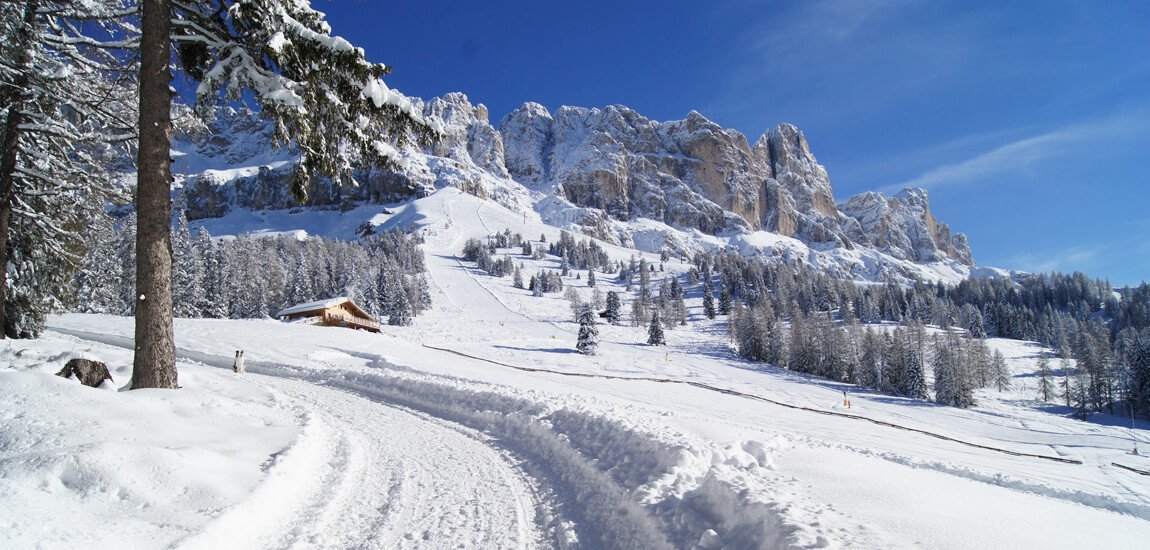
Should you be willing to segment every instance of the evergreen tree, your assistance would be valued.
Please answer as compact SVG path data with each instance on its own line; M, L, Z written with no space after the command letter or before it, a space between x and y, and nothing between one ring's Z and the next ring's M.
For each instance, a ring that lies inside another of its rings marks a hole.
M199 1L145 0L140 9L139 134L136 205L138 215L136 333L132 388L177 388L172 324L171 246L170 242L171 124L170 59L174 35L185 74L200 82L196 100L203 106L222 99L237 100L245 89L275 123L278 142L294 141L301 155L292 182L292 193L302 203L308 196L308 186L318 172L350 185L353 160L379 166L394 166L400 157L392 144L431 138L431 131L413 104L403 96L389 91L380 79L389 67L366 61L362 49L355 48L342 39L332 37L322 14L310 8L307 1L264 0L211 2Z
M908 330L906 344L903 350L903 355L899 364L898 381L897 391L903 395L918 399L928 399L927 387L925 377L925 366L920 346L916 343L912 330Z
M596 355L597 353L599 336L595 316L589 304L583 304L578 321L580 326L578 337L577 350L581 353L587 355Z
M974 404L973 393L973 387L961 361L961 344L957 336L949 330L945 336L935 336L933 357L935 385L935 401L940 404L964 408L968 408Z
M602 293L599 288L595 288L592 290L592 294L590 302L591 307L596 311L601 310L604 306L604 298Z
M995 350L992 361L992 371L994 374L994 383L1000 393L1011 387L1011 374L1001 351Z
M198 303L200 298L204 293L202 286L203 276L201 272L202 264L196 253L185 212L181 209L178 214L176 230L172 233L173 263L173 287L174 313L177 317L192 318L199 316Z
M569 306L571 310L574 321L578 322L581 315L582 307L583 305L578 291L573 287L568 287L564 297L569 302Z
M406 292L400 291L395 293L389 308L388 317L388 324L394 326L409 326L413 323L411 303Z
M517 265L513 272L513 287L519 289L525 288L524 287L523 281L522 277L521 270Z
M632 326L644 326L649 320L649 314L648 309L641 298L635 298L632 302L631 312L632 318Z
M639 268L639 299L645 304L651 303L652 299L652 295L650 287L650 275L647 263L645 259L640 259L638 270Z
M666 345L663 329L658 310L656 310L652 316L648 331L648 338L647 343L650 345Z
M1064 397L1066 406L1068 407L1072 406L1073 391L1071 385L1071 379L1075 374L1075 370L1071 364L1070 360L1064 355L1060 360L1060 368L1062 376L1062 393Z
M111 219L107 214L100 212L93 219L88 229L85 245L87 252L82 261L77 277L77 311L84 313L99 313L119 315L123 312L122 299L119 293L122 283L123 272L117 257L115 228Z
M107 172L114 145L131 139L132 102L135 90L129 81L117 81L116 75L131 72L135 57L124 49L134 43L135 32L130 10L114 0L75 2L48 0L25 0L0 3L0 337L34 337L42 330L48 313L60 310L75 297L74 278L82 260L82 229L113 192Z
M621 313L620 311L621 303L618 293L614 291L608 291L606 298L606 317L609 324L614 325L618 325L621 319Z
M732 298L726 284L720 284L719 305L719 313L723 315L730 315L731 307Z
M703 307L705 316L709 319L714 319L716 316L716 312L714 300L711 287L708 283L704 286Z
M883 357L881 342L872 329L868 326L863 335L860 347L858 379L859 385L883 391Z
M587 286L593 288L596 286L596 280L595 273L593 269L587 269Z
M1056 396L1056 390L1051 370L1049 364L1049 359L1045 353L1040 353L1037 365L1038 387L1039 395L1043 402L1049 402Z

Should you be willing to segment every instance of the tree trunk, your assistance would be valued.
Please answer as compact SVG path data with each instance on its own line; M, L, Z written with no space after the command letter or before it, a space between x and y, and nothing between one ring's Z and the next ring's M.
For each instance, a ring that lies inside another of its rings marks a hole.
M9 229L13 199L15 194L15 176L21 124L25 101L29 97L28 84L33 62L31 44L38 4L38 0L28 0L25 5L23 26L17 34L19 43L14 45L19 54L19 63L20 71L16 76L5 123L3 149L0 159L0 340L7 336L18 337L14 325L8 322L7 299L7 270L9 258Z
M141 4L141 63L139 83L139 146L137 164L137 209L136 261L135 352L131 388L177 388L173 324L172 279L172 252L170 236L170 192L171 176L170 143L171 139L170 42L171 0L143 0Z

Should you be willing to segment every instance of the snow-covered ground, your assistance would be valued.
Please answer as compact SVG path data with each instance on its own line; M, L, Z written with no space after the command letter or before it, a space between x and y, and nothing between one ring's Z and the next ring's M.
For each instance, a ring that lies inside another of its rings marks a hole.
M1114 465L1150 470L1150 458L1133 455L1129 419L1103 416L1088 424L1070 418L1068 409L1037 402L1033 376L1037 345L993 339L1015 372L1011 391L979 391L979 407L963 411L884 395L737 360L728 350L723 322L703 319L698 296L689 295L691 326L667 331L667 347L647 347L644 328L602 326L599 356L574 353L576 327L561 293L537 298L456 259L465 239L510 229L532 239L557 240L558 230L448 188L376 218L383 225L416 224L424 234L434 307L409 327L385 327L382 334L255 320L176 320L182 390L115 392L130 378L132 319L89 315L56 316L45 339L0 344L0 448L0 547L126 547L643 548L924 547L928 548L1131 547L1150 539L1150 478ZM73 356L101 359L113 367L115 383L96 390L51 375ZM235 349L245 350L250 372L237 376L229 370ZM507 253L525 264L524 276L557 263ZM566 281L589 299L591 290L574 273ZM608 275L599 274L599 289L623 291ZM606 246L613 258L626 259L636 251ZM673 259L663 273L680 273L688 267ZM852 409L843 410L842 391L850 392ZM1138 422L1137 436L1146 441L1147 423Z

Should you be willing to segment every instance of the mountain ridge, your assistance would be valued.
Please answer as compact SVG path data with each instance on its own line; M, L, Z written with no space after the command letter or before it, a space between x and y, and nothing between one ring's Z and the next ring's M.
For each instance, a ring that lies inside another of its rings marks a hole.
M597 108L563 106L553 113L538 103L527 102L492 125L486 106L474 104L461 92L427 100L413 100L426 117L441 123L442 139L425 149L404 151L404 167L396 172L362 168L355 174L359 187L342 188L323 178L312 183L306 208L349 210L362 204L388 204L428 195L443 187L455 187L553 225L578 231L611 243L640 248L657 248L683 254L715 246L739 246L749 253L815 264L852 278L874 280L894 276L904 279L952 279L969 273L974 264L968 241L932 215L926 190L909 190L890 197L870 191L837 203L826 169L818 163L804 134L796 126L782 122L752 143L741 132L721 127L694 110L681 120L656 122L621 104ZM232 209L298 209L287 189L294 164L291 148L269 153L271 127L255 112L224 108L211 120L181 125L177 135L177 182L189 219L205 221L222 216ZM754 236L765 231L775 237Z

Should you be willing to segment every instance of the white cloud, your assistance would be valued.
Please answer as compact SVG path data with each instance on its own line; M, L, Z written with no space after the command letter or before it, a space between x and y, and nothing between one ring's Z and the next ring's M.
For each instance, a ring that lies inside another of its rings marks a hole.
M1147 124L1146 112L1139 112L1093 121L1022 139L997 147L968 159L931 169L912 179L883 187L879 190L888 193L896 192L908 187L932 189L945 186L968 185L983 182L994 177L1018 172L1041 161L1072 152L1074 148L1084 143L1102 144L1124 138L1135 132L1145 131Z
M1047 255L1024 254L1010 260L1010 266L1034 273L1046 273L1054 271L1064 272L1077 271L1089 271L1096 265L1100 252L1103 252L1105 247L1073 247Z

